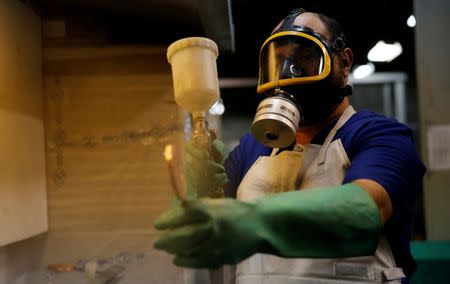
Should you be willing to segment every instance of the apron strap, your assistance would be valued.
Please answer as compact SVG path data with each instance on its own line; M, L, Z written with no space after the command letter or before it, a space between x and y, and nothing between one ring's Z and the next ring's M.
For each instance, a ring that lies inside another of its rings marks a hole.
M273 148L273 149L270 156L276 156L280 149L278 148Z
M354 109L351 105L349 105L341 116L336 124L333 128L329 133L324 142L323 146L322 146L318 155L318 164L321 165L325 163L326 153L330 144L331 144L332 140L337 132L351 117L354 113L356 113Z

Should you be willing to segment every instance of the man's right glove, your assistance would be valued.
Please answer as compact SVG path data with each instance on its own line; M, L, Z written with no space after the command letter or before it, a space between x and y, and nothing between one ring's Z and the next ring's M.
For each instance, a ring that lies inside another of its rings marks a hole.
M227 183L228 181L223 165L225 148L224 144L220 140L216 139L212 143L212 153L210 153L206 150L195 147L192 143L188 143L185 148L185 173L188 190L190 196L203 197L217 197L221 195L221 187Z

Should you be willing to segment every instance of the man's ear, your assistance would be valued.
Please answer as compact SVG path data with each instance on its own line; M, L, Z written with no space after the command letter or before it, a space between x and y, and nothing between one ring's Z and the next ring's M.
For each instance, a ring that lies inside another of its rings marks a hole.
M342 66L345 73L348 76L350 73L353 62L353 53L351 49L350 48L346 48L342 51L341 55L342 61Z

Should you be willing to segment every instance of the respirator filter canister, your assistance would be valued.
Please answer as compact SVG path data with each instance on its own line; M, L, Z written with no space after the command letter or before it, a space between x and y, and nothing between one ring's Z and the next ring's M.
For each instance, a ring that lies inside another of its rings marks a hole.
M301 114L299 107L287 97L282 95L265 98L259 105L252 126L252 134L258 141L267 146L273 148L284 148L295 142L296 130L300 122Z

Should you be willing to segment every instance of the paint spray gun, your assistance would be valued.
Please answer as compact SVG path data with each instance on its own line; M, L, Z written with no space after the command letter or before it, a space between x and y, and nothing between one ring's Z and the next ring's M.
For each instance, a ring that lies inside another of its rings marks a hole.
M178 105L192 115L193 130L191 140L194 146L200 149L204 149L208 151L212 158L212 141L216 138L215 132L208 129L208 124L206 118L206 112L220 99L217 68L216 62L218 55L218 47L216 43L208 38L198 37L188 37L176 41L169 46L167 50L167 55L168 61L171 65L175 100ZM176 190L178 196L181 200L185 199L185 193L180 193L181 190Z

